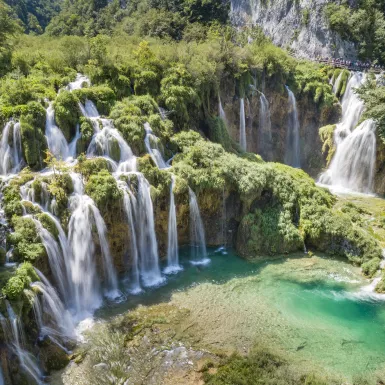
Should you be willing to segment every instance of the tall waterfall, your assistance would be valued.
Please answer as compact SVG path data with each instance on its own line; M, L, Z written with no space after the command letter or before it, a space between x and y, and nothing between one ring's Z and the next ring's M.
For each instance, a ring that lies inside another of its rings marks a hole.
M5 175L18 172L21 168L22 164L22 149L20 129L20 124L12 121L9 121L5 126L3 130L0 145L0 174ZM10 131L12 128L12 146L9 145L10 135Z
M300 141L299 132L300 126L298 116L297 105L295 96L291 90L286 86L288 94L289 103L288 122L286 138L285 164L289 165L293 167L299 168L301 167L300 156Z
M165 270L166 273L174 273L182 269L179 264L178 243L177 227L176 212L175 200L173 191L175 183L175 177L173 174L170 189L170 202L168 224L168 238L167 261L167 266Z
M269 103L267 99L263 93L260 93L260 103L259 126L260 134L258 140L258 153L262 155L265 160L272 160L272 144L271 121L270 108Z
M124 209L128 225L129 231L131 262L131 267L130 282L131 292L135 294L141 292L140 279L139 264L139 260L137 244L137 234L134 220L137 216L136 207L137 209L137 201L134 195L130 190L126 183L122 181L119 181L119 185L123 192L123 197Z
M189 197L190 219L190 232L191 254L191 258L190 262L194 264L206 264L211 260L207 257L207 253L204 228L200 213L196 195L190 187L189 189Z
M247 149L246 127L245 114L244 98L241 98L240 101L240 139L239 144L243 151L246 151Z
M156 238L153 206L151 198L150 187L149 183L142 174L138 173L138 194L137 201L138 199L139 238L138 247L139 245L140 263L140 271L144 286L155 286L161 284L164 280L161 274L159 263L158 247Z
M220 96L218 94L218 111L219 117L225 122L226 126L228 122L227 123L227 118L224 110L222 105Z
M363 112L364 108L364 104L355 93L353 90L363 84L365 80L365 74L357 72L352 74L348 82L345 93L342 100L342 118L340 123L336 127L334 134L334 140L336 147L336 151L327 171L322 174L319 179L319 183L330 185L337 188L369 193L373 190L373 184L376 155L376 150L375 123L371 120L366 120L356 127Z
M163 169L168 167L165 161L164 161L161 149L159 145L160 140L159 139L159 138L154 135L149 123L147 121L144 125L145 130L146 134L145 139L145 144L147 151L159 169Z
M69 149L68 144L61 130L56 126L55 121L53 103L51 102L48 107L46 113L46 135L49 149L52 154L58 159L66 160L69 155Z

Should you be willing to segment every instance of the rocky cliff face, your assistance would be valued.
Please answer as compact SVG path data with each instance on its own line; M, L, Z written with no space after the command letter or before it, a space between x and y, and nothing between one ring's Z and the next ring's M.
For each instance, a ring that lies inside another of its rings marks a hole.
M241 27L250 24L260 26L266 35L272 39L273 43L281 47L291 49L296 56L307 58L313 58L319 55L325 57L342 57L354 60L357 53L353 44L342 40L340 36L330 30L324 12L324 7L330 0L231 0L231 19L234 24Z

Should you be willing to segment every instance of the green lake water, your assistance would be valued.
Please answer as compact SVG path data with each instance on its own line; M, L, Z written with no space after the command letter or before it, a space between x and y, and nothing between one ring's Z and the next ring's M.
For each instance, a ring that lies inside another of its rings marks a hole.
M141 305L148 305L171 301L190 309L193 317L196 312L197 330L208 329L201 333L209 345L213 334L220 336L222 328L224 344L254 344L262 341L271 348L285 354L288 359L307 367L350 379L359 374L370 377L385 367L385 299L367 291L368 282L361 277L359 270L342 261L321 257L284 258L273 261L252 263L238 257L231 251L225 255L210 250L211 263L205 266L193 266L188 262L187 251L182 253L181 259L184 270L175 275L168 276L166 283L162 287L148 289L136 296L129 295L126 302L104 307L95 315L105 319Z

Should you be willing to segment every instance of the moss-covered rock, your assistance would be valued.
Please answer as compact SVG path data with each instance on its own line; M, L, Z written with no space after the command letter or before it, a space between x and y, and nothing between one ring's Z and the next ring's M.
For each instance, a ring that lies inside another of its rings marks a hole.
M334 141L334 132L336 125L326 125L328 126L324 126L319 129L319 133L322 143L323 143L322 148L322 152L324 155L326 159L326 166L328 166L332 159L335 152L336 148Z
M24 289L28 288L31 283L39 280L39 279L31 263L25 262L17 269L15 273L7 282L5 286L2 290L2 292L8 299L12 300L16 300L20 299L23 294Z
M98 110L101 115L108 115L112 107L116 100L115 92L110 88L106 86L94 86L92 87L86 87L76 90L73 92L79 99L83 104L88 99L94 102Z
M75 93L68 91L61 91L58 95L54 103L55 115L55 119L58 125L62 131L67 141L70 142L76 133L76 127L79 121L80 115L81 117L79 106L79 100Z
M30 168L35 169L39 169L43 167L43 160L42 155L47 148L47 143L45 135L44 136L46 114L45 110L41 104L36 102L29 103L25 112L21 115L20 120L21 135L24 158Z

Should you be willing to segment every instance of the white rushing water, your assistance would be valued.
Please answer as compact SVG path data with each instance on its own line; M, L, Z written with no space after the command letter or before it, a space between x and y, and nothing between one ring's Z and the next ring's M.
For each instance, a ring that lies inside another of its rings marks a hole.
M334 81L333 86L333 93L336 94L338 90L342 77L343 71L341 71L338 76L336 80Z
M67 87L68 90L71 91L79 89L81 89L85 83L89 87L91 82L90 82L89 78L82 74L78 73L74 82L69 83L69 84Z
M218 112L219 116L224 122L227 126L228 123L225 111L224 110L222 105L220 96L218 94Z
M23 163L22 156L22 149L20 129L20 124L16 123L11 120L7 123L3 129L2 136L0 144L0 175L7 175L13 173L17 173L21 168ZM12 129L12 147L9 143L11 135L10 134Z
M190 241L191 251L190 262L194 264L207 264L210 260L207 255L206 242L205 237L205 233L203 224L196 195L190 187L189 189L189 198L190 220Z
M367 120L357 126L364 110L364 104L354 92L355 89L364 83L366 76L362 73L357 72L352 74L348 82L342 101L342 118L340 123L336 127L334 133L334 140L336 147L336 151L328 169L320 177L318 182L322 184L329 185L334 189L343 191L348 190L366 193L371 193L373 189L373 185L376 156L376 139L375 132L376 128L374 120Z
M179 263L178 240L176 210L175 200L173 191L175 183L175 177L173 174L172 176L170 188L170 204L169 208L168 229L168 237L167 260L167 266L164 273L176 273L182 269Z
M8 317L10 329L4 320L1 322L6 339L13 349L19 360L21 368L38 385L42 384L41 380L43 376L41 371L33 356L24 348L25 344L24 338L23 327L19 318L15 313L8 301L5 301L7 310Z
M66 160L69 155L69 149L68 144L61 130L56 126L55 121L55 114L52 101L48 107L46 113L46 132L45 130L49 150L57 159Z
M286 86L288 94L289 109L288 114L288 121L286 137L285 164L289 165L296 168L301 168L300 153L300 139L299 134L300 126L298 116L297 105L295 96L291 90Z
M37 288L42 295L42 308L50 317L54 324L53 326L59 330L52 332L52 329L41 319L41 325L42 333L54 334L58 334L63 337L73 338L75 337L73 320L70 314L59 297L56 291L45 276L37 269L35 269L41 281L32 283L30 287Z
M155 136L148 122L147 121L144 125L145 130L146 134L145 139L145 144L147 151L150 155L156 165L159 169L164 169L168 167L168 166L164 160L161 147L159 137Z
M258 148L258 153L261 154L264 159L268 161L272 159L272 142L271 121L270 108L269 103L267 99L263 93L260 93L260 102L259 125Z
M246 151L247 149L246 127L245 114L244 98L241 98L240 101L240 135L239 144L243 151Z
M154 215L153 204L151 198L151 192L149 183L142 174L137 173L138 183L137 199L138 205L138 237L139 235L138 247L140 258L140 272L144 287L145 286L155 286L164 282L164 278L162 277L159 265L159 261L158 248L155 230Z

